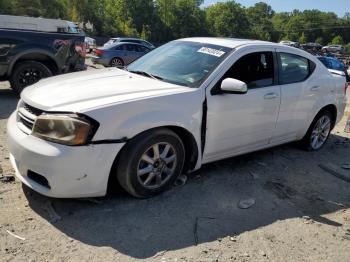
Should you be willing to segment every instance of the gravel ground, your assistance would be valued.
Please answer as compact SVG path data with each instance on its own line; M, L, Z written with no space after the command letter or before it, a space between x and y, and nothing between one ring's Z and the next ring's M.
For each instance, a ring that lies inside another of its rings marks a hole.
M137 260L158 261L332 261L350 261L350 197L349 184L321 169L318 164L332 163L337 166L350 163L350 134L344 132L345 123L350 114L350 106L347 113L339 125L333 131L329 141L323 150L316 152L303 152L291 144L225 160L204 166L201 170L189 176L186 185L176 187L162 195L148 200L137 200L120 191L103 198L93 199L73 199L61 200L44 197L23 186L18 180L8 183L0 182L0 256L2 261L133 261ZM16 107L17 98L9 88L7 83L0 83L0 175L14 175L9 162L6 135L6 124L8 116ZM247 209L240 209L237 204L246 199L255 204Z

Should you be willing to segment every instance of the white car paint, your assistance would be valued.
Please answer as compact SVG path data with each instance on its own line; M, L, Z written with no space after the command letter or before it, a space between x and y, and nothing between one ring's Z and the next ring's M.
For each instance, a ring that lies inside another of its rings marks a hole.
M117 69L108 69L69 74L46 79L24 90L19 107L11 116L8 123L9 146L12 163L20 180L35 190L45 195L55 197L73 197L102 196L106 194L108 180L114 160L125 144L124 138L131 139L138 134L155 127L172 126L182 128L190 133L196 141L198 158L193 170L199 169L204 163L253 151L302 138L316 115L324 106L333 105L337 107L337 122L342 118L346 102L344 91L345 78L333 75L315 57L301 50L267 42L218 38L190 38L177 41L188 41L219 45L236 49L206 78L199 88L191 88L163 82ZM300 55L316 63L316 71L305 82L281 86L279 85L249 90L246 94L233 94L211 95L211 90L235 61L246 54L260 51L276 51ZM92 141L121 140L114 144L93 144L76 147L66 146L42 140L33 136L18 122L17 111L22 110L21 105L22 101L34 107L47 112L68 112L81 113L99 122L100 125ZM42 186L28 178L26 174L29 169L46 177L49 182L51 189ZM202 121L205 113L203 105L205 101L207 105L207 113L205 145L203 155L201 132Z

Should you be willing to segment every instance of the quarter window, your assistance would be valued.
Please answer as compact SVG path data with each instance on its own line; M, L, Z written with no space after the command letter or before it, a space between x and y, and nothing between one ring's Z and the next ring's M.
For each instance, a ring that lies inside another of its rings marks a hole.
M254 88L265 87L270 86L274 84L274 67L273 56L272 52L256 52L244 56L237 61L229 70L225 75L224 78L233 78L245 82L250 89Z
M289 84L294 83L301 82L307 79L311 75L315 68L315 64L311 61L306 58L297 55L285 53L278 53L279 65L279 78L280 84Z

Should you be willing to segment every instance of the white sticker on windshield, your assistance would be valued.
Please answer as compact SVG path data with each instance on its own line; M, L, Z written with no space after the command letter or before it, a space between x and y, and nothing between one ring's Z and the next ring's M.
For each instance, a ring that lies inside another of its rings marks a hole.
M225 54L225 52L211 48L205 47L201 47L203 48L200 48L197 52L203 53L214 56L219 57L220 57Z

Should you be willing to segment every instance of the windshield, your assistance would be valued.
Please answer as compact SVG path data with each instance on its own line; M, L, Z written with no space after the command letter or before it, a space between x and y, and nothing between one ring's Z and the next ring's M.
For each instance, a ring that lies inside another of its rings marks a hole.
M104 45L110 45L116 42L118 40L114 39L111 39L107 41Z
M70 22L68 22L68 32L71 33L78 33L78 29L74 23Z
M148 75L152 75L158 79L168 82L184 86L193 87L198 87L205 79L227 55L232 49L226 47L202 43L182 41L173 41L158 48L142 57L131 64L126 68L132 72L143 72Z

